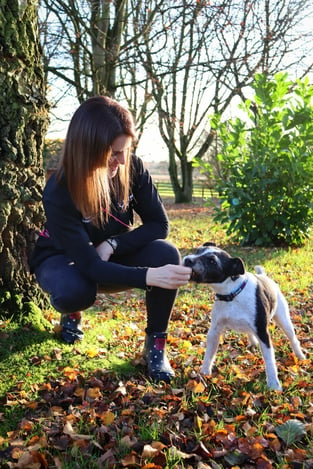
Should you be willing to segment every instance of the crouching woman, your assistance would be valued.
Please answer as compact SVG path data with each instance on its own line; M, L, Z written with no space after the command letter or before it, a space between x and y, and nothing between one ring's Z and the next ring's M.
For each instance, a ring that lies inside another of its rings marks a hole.
M135 136L134 123L131 113L117 102L104 96L98 96L89 99L80 105L71 119L58 169L48 180L44 189L43 200L46 222L37 242L31 265L41 288L49 294L52 306L61 313L62 339L69 344L83 338L81 323L81 312L94 304L98 292L111 292L134 288L145 290L147 316L146 337L144 351L149 376L153 379L168 381L175 375L166 354L166 343L168 324L178 288L190 280L191 269L180 265L180 255L176 247L165 240L168 234L168 217L149 173L144 167L142 161L131 152ZM135 213L140 222L134 226Z

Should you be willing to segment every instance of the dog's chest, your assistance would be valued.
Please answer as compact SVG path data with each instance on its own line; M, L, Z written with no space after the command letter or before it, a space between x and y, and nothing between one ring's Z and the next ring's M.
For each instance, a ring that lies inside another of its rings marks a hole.
M219 324L225 328L234 329L240 331L244 331L255 327L256 313L256 283L252 282L246 286L244 290L231 301L215 300L212 311L212 319L216 320Z

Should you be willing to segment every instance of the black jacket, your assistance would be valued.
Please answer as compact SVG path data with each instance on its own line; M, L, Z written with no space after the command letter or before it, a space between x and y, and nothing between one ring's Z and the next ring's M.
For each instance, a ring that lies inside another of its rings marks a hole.
M125 212L113 201L108 222L101 228L97 228L91 221L83 219L82 214L75 208L65 183L56 183L54 174L51 176L46 185L43 194L43 201L46 217L46 224L37 241L31 264L32 273L47 257L59 254L65 254L70 262L74 262L77 268L93 281L99 284L127 285L131 287L146 288L145 282L147 267L128 267L112 262L102 261L95 248L99 244L110 237L115 237L118 243L115 254L122 263L122 256L133 252L156 239L164 239L168 234L169 225L165 209L149 174L138 157L132 156L132 170L133 174L128 208ZM131 230L134 219L134 211L138 214L143 224Z

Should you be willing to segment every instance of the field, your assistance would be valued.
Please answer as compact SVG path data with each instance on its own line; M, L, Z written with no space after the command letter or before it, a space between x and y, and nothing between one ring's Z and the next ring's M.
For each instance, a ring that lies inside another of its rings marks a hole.
M207 286L190 283L179 291L169 330L168 354L177 375L171 384L155 384L146 379L141 354L144 339L145 313L143 292L135 290L115 295L99 296L96 304L84 314L85 340L75 346L63 345L52 330L59 318L54 310L43 311L48 327L39 330L32 326L22 327L8 320L0 322L0 468L36 469L49 468L64 469L79 468L96 469L100 468L189 469L255 468L308 469L313 467L313 384L312 380L313 242L310 238L303 247L294 249L244 248L230 242L223 228L212 223L211 208L203 205L200 199L191 204L176 205L164 196L171 224L170 240L180 248L182 256L205 241L212 241L244 259L248 269L252 270L255 264L263 264L268 272L280 285L290 304L291 315L300 341L306 354L306 360L298 361L291 352L289 345L277 327L271 329L283 392L269 391L265 383L264 366L259 349L253 352L247 348L247 338L231 331L226 333L219 347L215 369L212 376L200 376L199 371L204 352L205 337L209 324L213 296Z

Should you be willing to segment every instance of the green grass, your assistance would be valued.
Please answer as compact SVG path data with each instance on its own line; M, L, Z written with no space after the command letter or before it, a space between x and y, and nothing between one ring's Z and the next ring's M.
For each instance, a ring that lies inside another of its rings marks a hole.
M169 329L169 355L177 375L170 385L155 385L146 379L140 357L144 339L145 317L144 293L139 290L99 297L96 305L84 313L85 341L74 346L62 344L52 330L60 315L49 310L43 313L51 324L51 330L41 330L32 326L23 327L11 321L0 321L0 461L12 461L13 448L19 448L23 457L43 458L42 467L69 469L76 467L98 468L101 458L106 458L101 467L120 468L134 457L132 464L141 467L148 463L171 469L179 467L197 467L197 458L207 464L228 467L230 462L239 467L269 467L290 468L290 462L311 464L313 457L312 430L312 315L313 243L311 238L302 248L279 249L243 248L228 239L222 228L213 224L209 209L196 202L188 205L167 205L171 226L170 238L180 249L183 256L206 241L213 241L243 259L249 269L260 263L280 285L288 300L298 336L307 354L307 360L299 364L291 353L289 345L278 329L271 328L281 380L284 388L284 393L268 391L265 384L264 366L259 351L248 352L246 337L231 331L225 334L217 355L216 370L211 377L199 377L213 298L212 292L204 285L189 284L179 290ZM296 419L305 425L306 433L300 440L288 445L275 437L275 428L289 419ZM156 456L143 452L144 445L156 444L161 448ZM249 447L256 451L248 457L242 450ZM74 434L63 431L70 421ZM198 457L190 458L194 451Z

